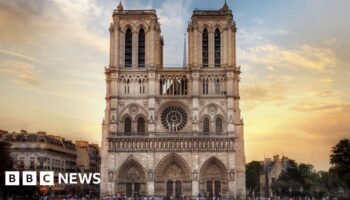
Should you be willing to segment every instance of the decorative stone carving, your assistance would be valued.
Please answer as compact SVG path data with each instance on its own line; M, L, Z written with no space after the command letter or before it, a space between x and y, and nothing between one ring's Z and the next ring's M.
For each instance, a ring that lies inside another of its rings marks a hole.
M167 130L176 132L181 130L186 126L188 118L186 111L182 108L178 106L168 106L161 114L161 120L163 125Z
M113 172L110 171L108 174L108 181L111 182L113 181Z
M118 105L122 108L125 106L125 102L123 101L119 101Z
M149 170L148 173L148 180L150 181L154 179L154 174L153 170Z
M134 115L136 115L138 113L139 109L137 105L134 105L129 107L129 112Z
M235 170L233 169L232 168L229 172L229 179L232 181L236 180L235 179Z
M198 180L198 172L199 171L195 170L192 172L192 176L193 180Z
M210 105L207 109L209 110L207 110L209 114L213 116L214 115L217 113L217 107L213 105Z

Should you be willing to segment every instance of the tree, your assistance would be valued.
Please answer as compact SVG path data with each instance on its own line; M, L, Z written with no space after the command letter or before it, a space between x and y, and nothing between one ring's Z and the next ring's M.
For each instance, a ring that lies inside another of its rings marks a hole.
M10 146L12 146L8 143L0 141L0 199L7 199L8 186L6 189L5 182L5 171L8 171L13 170L13 162L11 157L10 156Z
M246 165L246 187L248 190L250 196L253 196L253 191L255 195L255 196L259 196L260 190L260 184L259 186L260 180L260 176L262 169L262 164L258 161L253 161L247 164Z
M349 191L350 189L350 140L348 139L341 139L332 149L332 153L330 156L330 163L333 167L329 171L336 173L340 178L347 186ZM350 192L349 194L349 200L350 198Z
M301 195L301 193L306 194L311 194L314 187L314 183L316 183L318 176L314 169L312 165L302 163L298 165L294 160L288 160L288 167L284 170L276 181L272 183L271 187L274 193L282 196L295 195Z

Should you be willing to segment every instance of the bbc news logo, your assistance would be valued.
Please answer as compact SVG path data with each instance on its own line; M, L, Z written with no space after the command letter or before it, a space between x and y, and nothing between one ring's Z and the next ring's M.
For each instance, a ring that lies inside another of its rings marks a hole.
M57 179L58 184L99 184L101 181L100 177L100 173L58 173L58 181ZM22 186L33 186L37 185L39 179L39 185L44 186L50 186L54 185L54 171L39 171L39 177L37 177L37 171L22 171ZM20 186L20 171L5 171L5 185L10 186Z

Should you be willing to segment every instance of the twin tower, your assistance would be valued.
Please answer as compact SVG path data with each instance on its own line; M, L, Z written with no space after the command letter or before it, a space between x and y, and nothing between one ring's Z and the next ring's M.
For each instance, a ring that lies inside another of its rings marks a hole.
M243 125L239 105L239 91L240 69L236 65L236 28L232 12L226 4L218 10L194 10L188 29L188 65L180 67L167 67L163 65L163 39L158 19L155 10L125 10L120 3L113 13L113 21L110 27L110 64L105 70L107 90L106 95L106 106L103 124L101 155L102 159L101 174L101 196L110 195L124 195L128 197L151 196L171 197L175 198L200 196L215 197L245 197L245 163Z

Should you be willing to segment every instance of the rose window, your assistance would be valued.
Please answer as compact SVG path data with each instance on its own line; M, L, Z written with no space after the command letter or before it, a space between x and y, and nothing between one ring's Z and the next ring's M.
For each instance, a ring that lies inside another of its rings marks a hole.
M185 110L178 106L169 106L162 112L161 117L161 121L163 125L167 130L172 131L178 131L182 129L186 126L187 122L187 114Z

